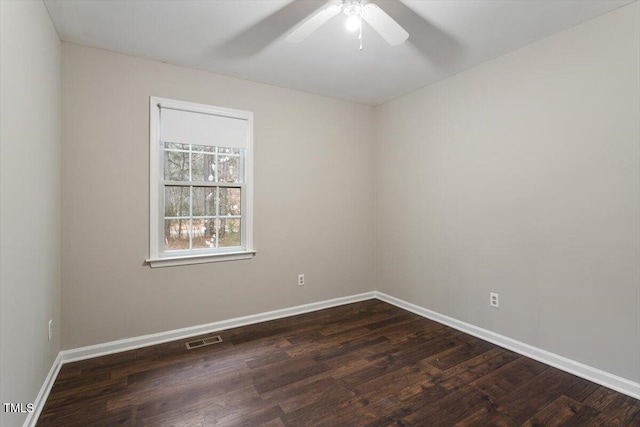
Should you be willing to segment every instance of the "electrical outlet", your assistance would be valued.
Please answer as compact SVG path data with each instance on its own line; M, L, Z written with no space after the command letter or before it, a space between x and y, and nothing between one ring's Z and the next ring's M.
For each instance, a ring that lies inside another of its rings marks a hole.
M51 340L53 335L53 319L50 319L48 323L48 339Z
M298 277L298 284L299 286L303 286L305 285L305 281L304 274L299 274Z
M499 308L499 294L497 293L492 293L494 292L490 293L490 306L495 308Z

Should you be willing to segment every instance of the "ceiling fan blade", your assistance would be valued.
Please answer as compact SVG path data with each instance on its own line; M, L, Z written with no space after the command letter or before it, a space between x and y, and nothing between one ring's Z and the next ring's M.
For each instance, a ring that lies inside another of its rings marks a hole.
M400 44L407 40L409 36L408 32L403 28L384 11L374 4L369 3L364 6L364 11L362 18L374 28L390 45L395 46Z
M323 24L340 12L342 6L334 4L327 7L317 12L299 26L297 27L286 36L286 41L294 43L300 42L307 38L310 34L319 28Z

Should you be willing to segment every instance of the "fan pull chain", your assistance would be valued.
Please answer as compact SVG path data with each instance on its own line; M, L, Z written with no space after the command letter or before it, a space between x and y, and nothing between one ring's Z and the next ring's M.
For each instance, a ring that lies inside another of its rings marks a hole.
M361 51L363 50L362 35L362 12L360 12L359 17L360 22L359 29L359 41L360 45L359 46L359 50Z

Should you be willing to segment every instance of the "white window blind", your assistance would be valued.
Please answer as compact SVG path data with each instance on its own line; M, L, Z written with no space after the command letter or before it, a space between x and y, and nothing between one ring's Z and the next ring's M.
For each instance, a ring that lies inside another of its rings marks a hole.
M227 117L206 113L168 108L161 105L160 123L161 141L166 142L236 148L244 150L248 148L248 121L242 118Z

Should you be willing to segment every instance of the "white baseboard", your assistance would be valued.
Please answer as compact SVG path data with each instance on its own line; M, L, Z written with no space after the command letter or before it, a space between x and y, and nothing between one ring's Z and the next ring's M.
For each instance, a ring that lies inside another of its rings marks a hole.
M144 347L187 338L195 336L238 327L296 315L366 300L375 298L374 291L360 294L317 302L251 315L189 327L167 331L159 333L129 338L100 344L62 351L62 363L67 363L96 357Z
M408 302L375 290L375 298L389 303L398 307L479 338L551 366L640 400L640 384L604 371L547 351L496 333L450 317Z
M62 365L62 356L59 352L51 367L39 392L34 401L34 410L28 414L22 427L34 427L45 404L53 385Z

